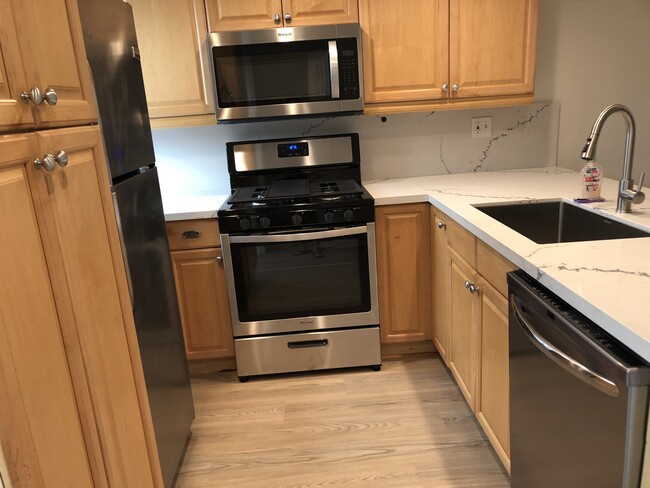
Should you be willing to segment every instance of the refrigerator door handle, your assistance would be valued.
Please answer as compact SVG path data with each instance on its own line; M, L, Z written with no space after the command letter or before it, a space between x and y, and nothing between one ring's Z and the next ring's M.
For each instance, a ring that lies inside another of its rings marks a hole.
M122 254L123 263L126 270L127 281L129 290L129 294L131 302L131 307L134 308L134 295L130 269L129 264L127 257L126 247L124 239L123 231L119 207L116 192L113 191L112 194L113 205L116 218L119 237Z

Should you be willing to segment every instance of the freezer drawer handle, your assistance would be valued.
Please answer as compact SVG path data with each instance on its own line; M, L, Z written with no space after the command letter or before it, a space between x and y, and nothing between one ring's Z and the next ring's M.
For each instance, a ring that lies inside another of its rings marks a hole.
M560 350L539 334L530 323L524 317L517 304L514 296L511 302L511 307L514 315L523 330L529 337L534 345L544 354L561 367L575 376L606 394L613 397L619 397L619 390L613 382L603 377L569 356Z
M311 348L318 347L324 347L328 345L329 341L328 339L321 339L319 340L311 340L291 342L287 343L289 349Z
M181 233L181 235L183 239L192 239L199 238L201 235L200 231L192 230L188 230L190 231L185 231Z

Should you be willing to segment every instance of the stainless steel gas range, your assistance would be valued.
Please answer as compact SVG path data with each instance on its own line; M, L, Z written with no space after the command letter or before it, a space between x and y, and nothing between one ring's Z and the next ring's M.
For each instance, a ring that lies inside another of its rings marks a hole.
M358 134L345 134L333 136L227 143L227 152L232 195L218 212L229 296L238 375L243 382L253 375L359 366L370 366L379 370L381 362L375 248L374 199L360 184L360 159Z

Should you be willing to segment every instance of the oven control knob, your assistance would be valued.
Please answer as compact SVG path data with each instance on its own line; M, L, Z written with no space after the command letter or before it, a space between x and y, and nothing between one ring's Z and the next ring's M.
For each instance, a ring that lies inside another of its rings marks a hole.
M239 225L241 229L245 231L250 229L251 225L251 221L246 217L243 217L239 219Z
M302 214L296 213L292 215L291 219L293 224L297 226L302 224L303 220Z
M260 226L263 228L267 228L269 227L271 223L271 219L267 216L262 216L259 218Z
M344 220L348 222L352 221L354 217L354 214L353 210L349 209L346 209L343 214Z
M330 224L334 222L334 213L331 211L326 211L324 214L324 219L326 223Z

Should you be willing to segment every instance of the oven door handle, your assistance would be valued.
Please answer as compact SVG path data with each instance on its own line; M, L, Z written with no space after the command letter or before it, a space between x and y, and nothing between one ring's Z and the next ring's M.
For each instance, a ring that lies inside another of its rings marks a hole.
M367 226L359 226L361 227L344 228L314 232L292 233L283 234L265 235L233 236L228 237L231 243L265 243L288 242L304 241L322 239L341 237L353 235L366 234L368 230Z
M329 61L330 76L331 88L331 98L336 99L340 98L339 77L339 67L338 54L337 41L335 40L328 41Z

